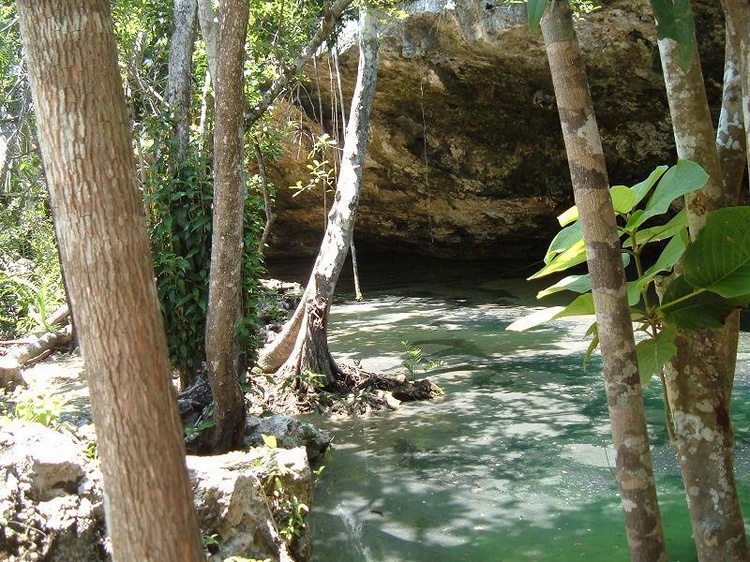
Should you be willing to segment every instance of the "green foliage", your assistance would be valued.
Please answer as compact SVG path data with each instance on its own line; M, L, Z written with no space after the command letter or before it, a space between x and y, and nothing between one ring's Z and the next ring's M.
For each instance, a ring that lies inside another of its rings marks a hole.
M263 434L262 437L267 453L264 459L264 463L273 463L273 468L266 477L264 490L271 503L276 518L283 520L283 524L278 531L287 543L291 542L295 537L301 536L302 530L306 527L305 518L310 508L304 503L299 501L296 496L287 498L282 477L288 473L288 469L275 457L274 451L278 446L276 436Z
M527 14L528 24L531 32L535 33L538 31L541 19L546 9L548 0L525 0L527 4ZM592 1L594 0L570 0L572 12L575 19L579 19L584 15L598 10L602 7ZM519 3L523 0L509 0L509 3Z
M425 373L442 366L442 361L436 361L426 362L421 348L416 347L410 341L401 341L406 350L406 358L402 364L406 369L410 377L415 377L420 367Z
M51 215L43 193L20 193L15 189L38 189L24 184L22 179L14 175L11 182L13 189L3 197L9 203L4 207L0 206L0 221L4 226L0 233L0 337L17 337L35 330L47 329L45 317L65 300L65 296Z
M185 159L172 169L174 143L170 136L172 128L169 118L164 113L158 118L145 121L144 134L154 140L146 144L152 155L148 156L154 163L149 170L144 185L144 191L158 292L162 309L172 365L182 373L195 373L205 360L205 326L208 301L208 291L212 229L212 211L213 184L211 160L194 150L189 151ZM242 261L244 314L235 327L241 351L253 355L257 347L262 321L258 316L262 297L258 280L265 270L257 242L260 229L260 199L252 192L245 200L245 235Z
M17 387L11 395L2 401L3 417L17 419L31 423L37 423L55 429L62 427L61 417L68 409L68 400L60 394L52 394L48 389L33 384L29 388ZM9 404L13 405L12 410L6 409Z
M305 192L321 188L327 192L332 192L336 178L334 169L327 157L328 152L336 148L336 140L330 137L329 133L325 133L316 139L313 147L308 154L308 159L311 161L306 166L310 174L310 178L307 184L303 184L299 180L296 185L290 187L294 192L293 197Z
M699 165L687 160L680 160L674 167L658 167L645 181L632 187L614 186L610 190L618 221L618 229L622 242L624 264L634 263L636 278L627 284L630 313L637 330L649 336L638 343L636 348L642 382L646 384L676 352L674 341L677 329L718 328L731 311L750 302L750 207L737 207L718 210L708 214L706 222L694 243L689 242L686 212L682 211L665 223L649 226L647 222L666 213L674 200L703 187L708 177ZM540 310L509 325L508 330L523 330L555 318L593 314L594 308L589 274L568 276L540 292L538 298L565 290L580 294L571 304ZM567 225L553 240L545 257L545 266L529 278L536 278L566 270L582 263L581 251L585 260L577 209L573 208L560 215L560 224ZM658 279L670 273L679 261L682 265L682 274L670 276L660 303L653 298L654 285ZM647 269L643 262L644 248L660 241L661 251L655 262ZM592 353L598 343L595 326L590 332L595 336L588 353Z

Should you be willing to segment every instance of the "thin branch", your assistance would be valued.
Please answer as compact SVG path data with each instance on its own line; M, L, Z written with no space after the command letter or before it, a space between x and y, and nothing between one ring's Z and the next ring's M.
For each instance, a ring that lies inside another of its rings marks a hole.
M330 36L344 11L350 6L353 0L336 0L331 6L325 9L323 17L318 30L311 40L291 65L283 69L266 92L259 104L250 111L245 122L246 130L250 129L261 117L292 79L316 52L322 43Z

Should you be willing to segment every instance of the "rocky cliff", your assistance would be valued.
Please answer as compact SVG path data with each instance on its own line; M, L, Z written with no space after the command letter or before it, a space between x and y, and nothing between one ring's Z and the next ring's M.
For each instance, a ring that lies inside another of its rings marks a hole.
M384 26L377 93L373 109L369 146L355 237L358 250L396 250L463 259L529 259L540 255L557 227L555 216L572 203L572 191L549 70L541 37L530 34L525 22L525 5L492 0L419 0L408 7L409 16ZM673 162L676 158L652 15L648 3L640 0L604 1L602 8L581 18L576 25L584 56L612 185L638 182L658 164ZM308 79L285 114L297 122L297 144L286 146L284 159L273 163L271 177L280 188L277 194L278 217L270 242L269 257L284 257L315 254L323 228L323 202L319 190L294 197L285 187L306 180L305 159L312 135L341 128L340 98L348 109L357 65L357 46L342 50L337 61L323 56L308 68ZM718 3L703 2L696 5L701 55L710 100L719 103L723 67L723 19ZM334 86L341 80L343 95Z

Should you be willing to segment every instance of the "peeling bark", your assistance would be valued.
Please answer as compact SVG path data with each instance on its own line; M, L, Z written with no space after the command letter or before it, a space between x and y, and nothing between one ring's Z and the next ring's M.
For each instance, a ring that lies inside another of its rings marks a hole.
M618 481L632 560L645 562L666 561L666 555L654 480L649 441L641 393L634 338L630 316L618 233L611 199L605 162L582 57L573 26L570 8L566 0L552 0L540 22L547 51L579 216L586 247L587 262L591 279L603 364L608 406L615 450Z

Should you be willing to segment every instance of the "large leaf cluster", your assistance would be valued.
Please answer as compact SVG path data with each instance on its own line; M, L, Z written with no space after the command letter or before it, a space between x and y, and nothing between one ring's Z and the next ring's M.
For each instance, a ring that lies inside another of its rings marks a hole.
M680 160L674 167L660 166L643 181L631 187L615 186L609 190L617 217L624 266L633 265L635 270L626 284L631 317L637 328L649 336L637 344L639 367L643 383L651 379L676 352L674 340L678 329L720 328L730 311L750 304L750 207L725 208L710 213L695 242L690 242L686 212L682 210L668 220L663 220L673 202L703 187L709 177L700 166L688 160ZM576 206L559 216L562 229L551 243L544 259L544 267L529 278L534 279L562 272L586 262L586 252ZM555 318L594 314L590 275L580 274L567 276L538 293L538 299L564 290L580 294L569 305L546 308L511 324L508 329L523 330ZM658 245L659 255L648 268L644 262L644 248ZM660 301L654 296L657 279L667 287ZM589 332L594 335L590 352L598 345L595 323ZM674 271L677 263L681 265L679 274Z

